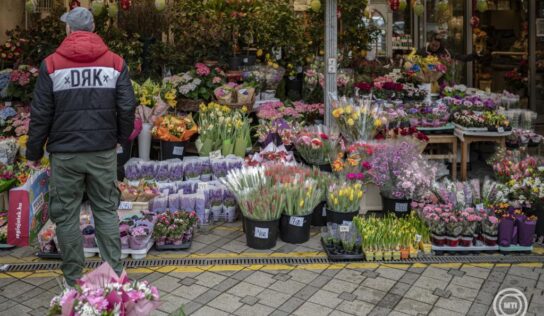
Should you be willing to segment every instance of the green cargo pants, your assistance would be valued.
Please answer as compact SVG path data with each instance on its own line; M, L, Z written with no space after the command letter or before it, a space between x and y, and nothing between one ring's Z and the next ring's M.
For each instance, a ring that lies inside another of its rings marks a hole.
M82 236L80 226L80 212L84 192L86 192L91 204L96 231L96 237L101 255L119 275L123 270L121 259L121 248L117 210L120 198L120 193L116 184L117 155L115 150L98 152L82 153L55 153L51 155L50 200L50 218L56 225L57 237L63 261L61 268L69 286L73 286L76 280L82 277L85 261Z

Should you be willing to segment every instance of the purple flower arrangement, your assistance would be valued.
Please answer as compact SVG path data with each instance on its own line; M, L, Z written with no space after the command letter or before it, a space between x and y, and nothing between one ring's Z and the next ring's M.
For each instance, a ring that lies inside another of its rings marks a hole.
M388 198L395 199L414 199L419 197L428 191L434 182L436 170L429 165L428 161L423 158L417 149L415 145L407 142L392 144L385 143L375 150L371 162L372 167L369 172L374 183L380 187L382 195Z
M479 96L467 96L463 97L446 97L441 100L448 106L449 106L452 112L463 110L480 111L494 111L497 107L493 99Z

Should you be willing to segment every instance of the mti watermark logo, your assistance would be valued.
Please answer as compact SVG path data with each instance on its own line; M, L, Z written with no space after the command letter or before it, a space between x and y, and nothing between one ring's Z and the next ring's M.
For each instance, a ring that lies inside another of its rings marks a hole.
M495 296L492 307L494 312L498 316L525 316L527 312L528 306L528 302L526 297L523 292L517 289L513 288L507 288L502 290Z

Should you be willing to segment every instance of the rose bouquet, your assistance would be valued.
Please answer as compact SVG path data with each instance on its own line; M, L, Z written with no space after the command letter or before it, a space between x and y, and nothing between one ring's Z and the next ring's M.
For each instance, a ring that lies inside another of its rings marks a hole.
M295 141L295 146L298 152L305 161L307 163L311 165L330 165L332 158L336 157L338 141L338 134L333 133L332 131L324 126L314 126L305 129L299 133Z
M158 289L148 284L147 281L130 281L125 271L119 277L107 263L103 263L100 267L88 273L80 280L75 288L68 288L64 290L62 294L54 297L51 301L48 315L125 315L129 316L148 315L158 307L160 298Z
M163 141L176 142L183 142L188 140L196 133L198 129L193 119L191 114L185 116L167 115L160 117L156 120L154 126L152 130L152 135L157 138Z
M26 103L31 100L34 89L35 84L39 73L39 69L33 66L27 65L19 65L19 67L11 72L10 81L7 92L8 96Z
M375 82L374 85L373 94L377 99L388 100L403 100L404 86L402 83L398 83L389 81L385 82L379 84Z
M369 172L374 183L380 187L382 195L391 199L416 199L426 193L430 189L435 177L436 170L424 159L414 145L407 142L403 142L399 144L384 144L376 147L371 160L371 168Z

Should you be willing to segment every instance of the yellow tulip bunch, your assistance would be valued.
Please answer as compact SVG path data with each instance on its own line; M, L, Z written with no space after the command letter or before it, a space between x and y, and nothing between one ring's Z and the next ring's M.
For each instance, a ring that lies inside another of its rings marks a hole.
M140 105L150 107L154 107L156 103L155 97L159 96L161 92L161 86L154 82L148 79L141 85L133 81L132 80L132 84L135 94L135 95L138 100Z
M342 184L335 184L329 188L329 192L327 202L329 209L330 209L336 212L354 212L360 210L360 204L364 195L364 191L360 183L346 183Z

